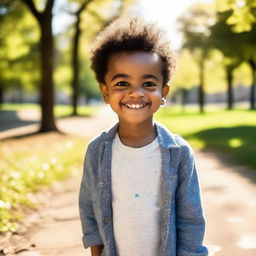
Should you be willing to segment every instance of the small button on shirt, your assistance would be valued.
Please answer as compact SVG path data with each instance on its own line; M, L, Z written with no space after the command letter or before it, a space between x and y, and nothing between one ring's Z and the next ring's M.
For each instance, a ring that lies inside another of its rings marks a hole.
M133 255L142 256L148 255L155 256L159 255L160 219L160 190L161 168L161 156L159 144L157 138L149 144L140 148L134 148L123 145L117 132L112 145L112 163L111 167L112 191L113 226L117 255L122 256L129 256Z
M110 222L110 217L108 216L107 215L104 219L104 223L107 224L111 223Z

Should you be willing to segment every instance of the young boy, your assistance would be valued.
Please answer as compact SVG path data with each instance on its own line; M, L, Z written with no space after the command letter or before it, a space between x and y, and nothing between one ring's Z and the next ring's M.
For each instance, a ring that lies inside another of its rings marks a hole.
M119 122L109 131L105 131L88 145L85 161L84 170L80 191L79 203L83 234L83 242L85 248L91 247L92 256L204 256L208 254L206 249L202 244L205 227L205 223L201 206L199 187L193 153L189 145L179 136L173 134L160 124L153 120L153 115L165 101L170 87L166 84L170 79L175 68L174 56L169 44L161 30L155 26L137 18L127 19L123 18L115 21L99 34L95 42L92 54L92 67L95 72L104 99L118 115Z

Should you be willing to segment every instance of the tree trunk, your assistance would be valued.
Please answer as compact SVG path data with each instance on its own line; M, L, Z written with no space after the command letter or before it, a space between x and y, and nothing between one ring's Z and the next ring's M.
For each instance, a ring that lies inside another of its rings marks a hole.
M27 6L38 22L40 27L40 43L41 65L41 87L40 94L41 116L41 126L39 132L57 131L57 128L55 124L53 108L54 108L54 96L53 73L53 46L52 23L52 11L54 0L47 0L45 10L42 12L37 11L36 7L33 0L22 0Z
M233 109L233 74L232 76L233 69L229 67L226 67L227 83L228 86L227 91L227 109L229 110Z
M79 13L77 16L76 14L77 20L75 24L75 32L73 46L73 52L72 67L73 71L72 88L72 102L73 110L72 115L75 116L77 115L77 104L78 100L79 82L79 58L78 60L79 52L79 40L81 32L80 27L81 18Z
M52 23L52 15L51 10L46 13L45 12L40 21L41 38L40 42L41 58L41 73L42 77L41 86L41 96L40 100L41 108L41 126L39 132L58 131L55 123L54 114L53 107L54 109L54 96L53 73L53 46Z
M250 109L252 110L256 108L255 103L256 84L256 62L253 60L249 60L249 63L251 67L252 73L252 81L250 93Z
M72 88L72 102L73 110L72 115L75 116L77 115L77 108L79 89L79 43L81 32L80 26L82 13L87 7L89 3L93 1L94 0L84 0L79 9L74 14L76 17L75 28L75 32L73 44L73 50L72 67L73 71Z
M199 78L199 88L198 95L200 111L202 113L204 113L205 98L204 85L204 62L203 57L201 61L200 59L199 68L199 73L200 71Z

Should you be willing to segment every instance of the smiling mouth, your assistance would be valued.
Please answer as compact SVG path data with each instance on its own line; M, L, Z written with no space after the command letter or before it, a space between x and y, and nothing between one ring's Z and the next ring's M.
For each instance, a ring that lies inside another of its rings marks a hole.
M121 104L130 109L139 109L143 108L149 104L147 103L135 103L137 104L133 103L134 104Z

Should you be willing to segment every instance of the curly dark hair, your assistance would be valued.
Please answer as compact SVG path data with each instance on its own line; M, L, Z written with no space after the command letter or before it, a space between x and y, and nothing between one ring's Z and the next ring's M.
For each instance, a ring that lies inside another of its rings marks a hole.
M99 33L95 40L92 50L91 60L92 64L91 66L96 75L96 78L99 83L105 83L104 78L107 72L108 60L111 55L120 52L128 52L141 51L153 53L157 53L162 60L163 65L162 66L163 84L166 84L171 79L176 67L175 55L170 46L170 41L166 39L166 33L155 24L147 22L137 17L130 18L126 17L124 18L120 18L116 20Z

